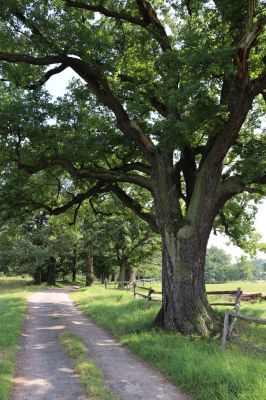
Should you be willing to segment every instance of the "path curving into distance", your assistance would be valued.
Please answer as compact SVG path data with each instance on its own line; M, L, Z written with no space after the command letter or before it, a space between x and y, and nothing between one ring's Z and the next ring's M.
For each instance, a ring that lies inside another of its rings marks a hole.
M164 376L141 361L104 330L99 327L74 306L67 293L68 289L52 289L32 294L28 300L28 311L16 365L15 382L13 393L13 400L84 400L88 399L74 372L71 359L64 354L63 348L59 343L58 336L66 327L80 338L86 346L90 356L103 371L106 383L114 393L118 395L121 400L188 400L190 398L169 382Z

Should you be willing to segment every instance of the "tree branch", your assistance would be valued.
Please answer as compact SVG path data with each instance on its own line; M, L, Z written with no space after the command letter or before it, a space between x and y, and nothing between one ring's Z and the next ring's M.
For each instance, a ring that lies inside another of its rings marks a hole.
M83 193L79 193L79 194L74 196L71 200L62 206L53 208L47 205L41 204L39 204L39 206L45 208L50 214L51 215L58 215L63 213L76 204L81 205L83 201L89 199L99 193L101 193L105 190L105 186L104 182L103 182L98 181L92 188L87 191Z
M61 64L61 65L52 69L48 70L45 74L38 82L30 84L27 88L30 90L34 90L43 85L50 79L53 75L58 74L65 70L68 66L63 64Z
M256 194L265 195L266 193L266 189L264 192L261 188L251 187L248 185L257 184L266 184L266 175L260 176L261 177L256 177L249 181L249 182L240 175L236 175L228 178L222 181L218 187L216 195L217 199L220 199L225 202L237 194L244 192L252 193Z
M62 158L56 157L50 157L52 158L43 159L34 165L29 165L25 164L19 160L17 160L18 168L30 174L34 174L51 166L57 165L62 167L70 174L72 178L77 179L89 179L96 180L100 179L106 182L126 182L135 184L144 188L148 190L152 190L152 184L151 180L139 175L128 175L128 174L113 170L101 171L103 170L91 170L84 168L77 168L68 160Z
M134 17L127 13L123 12L119 12L112 10L108 9L100 4L96 5L93 5L81 2L69 0L64 0L67 7L85 10L87 11L98 12L104 16L113 18L122 21L131 23L135 25L140 26L146 29L152 24L155 28L155 32L154 37L159 43L163 51L171 49L170 42L165 30L163 26L159 20L154 10L149 2L145 0L136 0L139 9L141 13L143 18Z
M102 73L91 66L90 64L79 59L62 55L50 56L36 58L31 56L20 54L14 54L0 53L0 60L13 63L22 62L34 65L46 65L60 63L65 66L70 66L79 76L85 80L100 102L109 108L115 115L118 128L129 138L133 140L149 159L150 159L156 148L152 142L144 133L138 124L131 120L124 108L114 93L109 83Z
M152 25L155 29L155 35L163 51L171 50L171 46L169 38L164 27L160 21L153 7L152 7L150 2L146 0L136 0L136 2L145 22L147 26Z
M0 60L12 63L17 63L21 62L34 65L39 65L41 66L53 64L67 63L68 59L69 58L63 55L59 55L40 57L38 58L31 56L23 54L18 54L0 53Z
M112 10L108 9L100 4L98 5L93 5L81 2L68 0L64 0L67 7L86 10L88 11L97 12L107 17L109 17L117 19L122 21L129 22L135 25L146 27L147 23L143 20L139 18L133 17L131 15L124 12L119 12Z
M117 198L127 207L128 207L134 211L138 216L149 224L153 231L159 233L159 229L154 215L149 212L148 212L137 202L133 199L124 191L116 184L112 186L112 191Z

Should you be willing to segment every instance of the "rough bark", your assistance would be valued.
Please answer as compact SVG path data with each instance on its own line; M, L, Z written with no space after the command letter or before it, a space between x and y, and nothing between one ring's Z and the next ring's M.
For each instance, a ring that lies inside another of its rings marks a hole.
M200 249L200 246L193 240L178 240L174 243L165 243L163 253L163 267L162 274L163 300L162 307L156 319L156 324L167 329L175 329L186 335L190 334L203 335L207 335L211 332L217 332L219 328L213 312L208 303L205 289L204 272L205 249ZM171 248L171 254L169 254L169 248Z
M48 262L47 279L47 285L55 285L56 283L56 260L53 256L49 258Z
M175 329L186 335L207 335L211 332L216 332L219 328L212 310L208 303L205 288L204 269L206 249L209 236L218 205L215 199L216 188L219 182L219 168L210 172L203 185L195 186L191 201L186 216L182 216L175 191L174 178L174 172L170 158L160 158L159 163L157 159L154 169L154 177L156 181L155 202L157 221L161 234L163 246L162 284L163 298L162 307L156 319L156 324L167 329ZM201 205L205 205L201 210L201 216L199 212ZM201 180L199 175L197 180Z

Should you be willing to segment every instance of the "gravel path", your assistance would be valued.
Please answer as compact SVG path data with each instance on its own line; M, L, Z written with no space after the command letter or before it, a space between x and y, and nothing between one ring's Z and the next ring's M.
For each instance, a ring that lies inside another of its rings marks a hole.
M58 342L58 336L65 326L79 336L86 346L90 355L104 372L106 382L113 392L117 394L121 400L152 400L156 399L171 400L189 400L189 397L184 394L176 387L167 381L165 377L138 359L127 349L101 328L97 326L74 306L65 289L55 290L33 293L29 299L28 317L25 328L19 356L17 362L13 400L84 400L86 397L73 371L71 360L66 356Z

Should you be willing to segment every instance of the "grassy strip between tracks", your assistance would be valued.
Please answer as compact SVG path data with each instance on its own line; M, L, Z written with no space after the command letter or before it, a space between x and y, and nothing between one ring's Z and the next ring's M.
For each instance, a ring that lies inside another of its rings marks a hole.
M90 358L85 346L81 340L76 335L66 329L60 336L60 342L64 347L67 355L74 359L75 371L79 375L80 381L86 390L89 400L118 400L118 398L108 389L104 383L102 372Z

